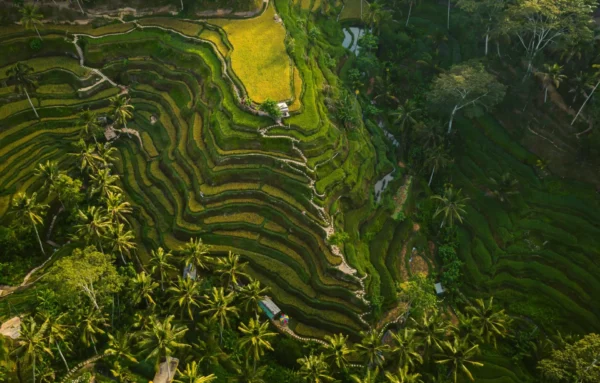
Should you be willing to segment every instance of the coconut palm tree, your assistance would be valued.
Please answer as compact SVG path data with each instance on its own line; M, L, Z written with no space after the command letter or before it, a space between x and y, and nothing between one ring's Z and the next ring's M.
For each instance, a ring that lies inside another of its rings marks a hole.
M264 354L265 350L273 351L273 349L268 339L268 338L276 336L277 334L273 332L269 332L269 322L266 321L261 324L258 318L254 319L250 318L248 325L241 323L238 329L242 334L238 342L241 351L245 349L247 357L251 357L253 360L253 370L256 371L257 362Z
M360 343L355 344L355 350L358 355L366 364L368 369L372 369L383 365L385 358L385 353L389 351L389 346L382 343L380 334L373 330L366 332L361 332L362 339Z
M420 319L410 318L416 330L416 334L422 341L425 347L425 354L428 355L433 348L440 348L441 344L449 330L449 323L441 316L437 310L432 311L434 312L425 312Z
M153 281L151 276L142 271L142 272L136 275L132 280L134 287L134 303L139 304L143 300L145 300L148 307L152 307L156 304L152 296L153 296L154 292L159 285L158 283Z
M405 367L398 368L397 372L394 374L388 371L385 375L387 379L390 383L421 383L425 382L421 378L421 374L417 373L410 373L408 366L403 366Z
M239 283L239 278L244 277L249 278L248 274L243 271L248 264L245 262L240 262L240 255L234 253L230 251L229 252L227 257L219 258L217 262L217 266L215 272L221 274L221 278L225 278L227 282L226 286L237 286Z
M464 373L473 382L474 378L468 366L483 366L483 363L474 361L473 358L478 354L478 345L470 345L467 338L462 340L455 336L453 342L445 341L441 343L441 347L442 353L437 354L435 363L442 364L447 364L449 367L455 383L457 382L459 372Z
M421 346L421 343L419 339L416 335L416 330L405 327L404 329L392 334L392 337L394 341L394 345L392 349L392 353L398 359L398 365L402 368L408 367L413 368L415 367L417 363L422 364L424 360L418 350Z
M26 317L21 323L20 334L16 341L17 346L13 352L18 355L24 355L26 360L30 360L32 363L33 382L36 383L36 359L43 353L52 355L52 350L46 346L46 334L48 326L48 322L46 321L39 326L34 319L30 317Z
M264 376L267 371L267 366L258 366L255 371L250 364L246 362L240 365L240 367L236 369L237 376L231 378L231 383L270 383L264 380Z
M357 375L353 375L350 377L352 382L357 383L375 383L377 380L379 373L379 367L378 367L373 370L367 370L364 376L362 377L361 377Z
M133 114L134 106L128 103L131 101L124 95L119 95L112 97L108 100L111 102L112 116L114 120L117 125L121 125L127 128L127 120L132 118Z
M299 359L297 361L301 366L298 373L306 383L322 383L334 381L335 379L329 375L329 367L325 359L323 354L316 355L312 354Z
M570 85L571 83L568 93L573 93L572 104L576 103L579 96L588 97L588 90L591 90L594 86L595 82L595 75L586 71L580 71L577 75L573 76L569 81Z
M75 234L74 239L79 240L83 239L87 244L94 243L99 246L102 252L104 252L102 243L110 226L110 222L104 209L94 206L88 206L86 211L79 209L77 214L79 220L79 224L75 225Z
M239 299L244 306L245 312L254 312L257 316L260 310L259 303L268 292L270 289L267 287L262 287L258 280L254 280L246 285L241 287L238 292Z
M420 1L421 0L405 0L403 1L409 5L409 9L407 18L405 26L407 26L408 27L412 11L413 6L417 6Z
M489 178L493 188L492 193L499 201L504 202L508 200L510 196L515 195L520 193L517 189L518 184L518 180L514 179L509 172L505 173L498 179L491 177Z
M431 186L432 180L436 169L442 169L448 166L452 161L452 160L446 148L442 144L435 147L426 151L426 158L424 162L425 166L431 166L432 170L429 180L428 185Z
M70 335L70 331L69 327L62 323L67 313L63 313L57 316L49 314L42 314L43 322L48 324L47 327L47 336L46 340L48 344L48 347L56 346L60 356L64 363L67 373L70 369L60 346L60 343L64 343L66 339Z
M213 382L216 378L215 374L211 374L207 376L203 376L199 364L195 361L191 361L193 362L187 363L186 368L183 372L179 370L177 372L180 376L174 382L181 383L208 383Z
M171 260L173 256L171 252L165 252L163 248L159 247L156 251L152 249L149 264L150 265L152 274L157 274L160 279L161 290L164 291L164 282L168 275L169 271L174 270L176 268L172 265Z
M229 316L238 316L238 308L232 305L234 298L233 291L226 295L223 287L218 287L220 288L213 287L211 296L205 296L206 303L205 304L206 309L200 312L204 314L210 314L212 319L219 322L220 338L220 343L222 343L222 336L225 325L229 326Z
M98 116L96 112L91 111L87 108L79 117L78 124L80 127L80 138L86 140L91 136L96 144L97 144L96 134L102 131L102 127L98 124Z
M445 188L443 196L435 195L430 198L439 201L439 205L433 216L435 219L440 213L443 217L440 228L446 223L448 223L449 227L453 227L455 220L462 223L464 214L466 214L465 207L465 202L470 199L466 197L462 197L461 190L455 191L451 185Z
M541 79L544 86L544 103L547 103L548 89L550 85L554 85L554 87L558 89L560 85L567 77L564 75L562 73L564 67L559 65L555 63L554 65L544 64L545 71L536 72L535 75Z
M326 335L325 338L326 344L321 349L326 361L331 365L335 365L338 370L342 371L346 370L348 362L348 356L352 354L352 350L347 344L348 336L340 333L332 336Z
M600 85L600 64L594 64L593 67L596 71L594 75L594 77L598 80L586 98L575 117L571 122L571 126L574 125L574 124L586 105L597 89Z
M171 307L178 305L181 311L181 318L183 318L183 313L187 312L190 320L194 321L193 308L195 307L200 308L200 288L199 284L196 280L188 278L183 278L179 276L177 283L167 289L167 291L171 294L173 299Z
M102 162L102 167L106 167L115 162L118 159L114 156L117 154L118 150L114 147L107 144L102 144L98 143L96 146L96 150Z
M125 201L124 200L123 194L114 192L108 190L105 198L107 215L109 216L109 218L113 225L126 222L125 214L131 214L132 210L130 203Z
M33 79L31 78L30 74L34 69L27 65L20 62L17 62L14 66L10 68L6 71L6 75L10 83L14 83L14 89L16 93L20 94L25 93L30 105L34 112L37 118L39 118L39 115L32 102L30 97L29 92L34 92L36 88L36 85Z
M210 260L210 257L208 257L210 246L204 244L201 238L190 238L189 242L179 248L179 250L183 256L183 261L185 266L192 266L192 272L201 269L208 269L208 264Z
M198 363L206 368L219 365L221 357L223 357L224 353L217 343L212 339L205 341L201 339L198 339L198 342L193 344L192 351L196 358L198 358ZM204 331L209 328L202 328L203 332Z
M59 174L59 167L57 161L52 161L48 160L44 163L40 163L36 168L34 174L40 178L44 182L43 187L49 189L54 183Z
M105 327L107 326L105 314L101 313L100 311L94 310L90 310L88 314L84 317L80 319L79 325L81 333L81 340L83 344L87 347L93 346L95 353L98 354L96 346L97 341L99 336L105 333L105 330L101 327Z
M417 120L420 115L422 111L418 106L417 102L412 99L406 99L404 103L399 105L395 111L390 114L390 115L395 117L395 122L399 124L400 131L404 131L407 127L414 126L417 122Z
M131 333L124 331L118 331L115 335L108 333L108 346L103 353L110 356L113 360L120 361L127 360L133 363L138 363L137 359L133 356L131 346L133 340L133 336Z
M100 194L101 198L106 198L109 192L116 193L120 193L123 191L121 189L117 184L120 176L111 174L110 168L104 168L99 170L94 174L90 175L91 182L90 195Z
M492 342L496 348L496 338L506 336L507 332L507 327L511 321L510 317L505 313L504 309L500 310L496 310L493 306L493 297L490 297L489 302L486 304L483 299L476 299L475 304L466 308L466 310L471 316L474 326L479 329L479 333L486 342Z
M21 23L27 30L31 29L35 29L37 34L41 41L42 38L37 27L42 25L42 20L44 16L40 13L38 13L38 7L36 6L27 4L22 7L19 11L21 15Z
M29 224L33 227L41 250L44 256L45 252L37 227L43 223L42 215L43 215L48 207L48 205L39 203L37 201L37 193L34 192L29 198L25 193L18 193L13 199L11 209L12 213L16 216L19 221L24 224Z
M154 359L156 371L162 361L166 361L168 376L172 376L171 373L169 363L171 357L176 350L190 347L183 340L184 335L188 330L186 326L178 325L172 323L174 316L170 315L161 321L154 317L150 318L150 327L140 333L138 345L142 351L142 354L146 354L146 360Z
M130 255L132 250L136 249L135 237L134 233L130 230L125 230L125 225L121 223L116 223L118 224L109 225L107 231L106 237L108 244L113 252L118 252L124 265L128 264L125 259L124 254Z

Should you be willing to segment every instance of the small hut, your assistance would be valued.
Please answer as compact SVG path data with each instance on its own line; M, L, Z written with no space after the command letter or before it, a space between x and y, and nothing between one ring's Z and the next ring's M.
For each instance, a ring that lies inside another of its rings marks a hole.
M169 357L168 360L169 365L167 365L167 361L161 363L158 372L156 373L152 382L155 383L169 383L173 382L177 369L179 361L177 358L173 358Z
M277 314L281 313L281 309L268 297L266 297L259 302L259 306L265 313L269 318L270 319L274 319Z
M443 294L445 291L441 283L435 283L434 287L435 287L436 294L439 295Z
M289 109L288 105L284 102L280 102L282 103L278 103L277 105L281 111L283 117L289 117Z

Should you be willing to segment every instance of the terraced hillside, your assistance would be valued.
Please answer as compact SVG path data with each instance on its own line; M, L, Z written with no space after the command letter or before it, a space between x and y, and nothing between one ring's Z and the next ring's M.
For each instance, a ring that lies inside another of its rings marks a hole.
M41 184L32 171L39 162L54 159L64 166L73 161L73 144L78 138L77 116L87 108L103 113L108 111L109 97L126 92L135 108L135 117L127 126L140 132L140 139L122 134L113 144L119 151L118 171L126 194L134 206L133 223L141 242L138 254L143 262L148 251L161 245L173 249L196 235L212 246L216 255L231 249L246 256L251 266L251 272L269 286L276 301L310 336L314 326L326 331L343 331L355 334L366 326L359 316L369 310L362 297L361 282L336 248L330 246L325 238L333 232L331 208L343 192L357 199L365 198L368 189L356 180L373 178L372 150L361 130L348 137L327 119L325 110L319 105L323 96L320 91L328 81L315 59L296 63L296 76L302 84L300 111L281 125L242 104L247 92L220 50L229 45L222 34L214 33L208 38L203 24L188 23L199 28L155 26L150 22L112 24L99 28L46 25L42 32L43 42L41 50L33 51L28 44L34 34L16 27L3 29L0 38L0 50L10 53L0 58L2 71L19 61L34 67L38 88L32 98L40 117L36 118L26 98L12 93L12 88L0 87L0 159L4 167L1 175L0 215L4 215L12 197L18 191L34 192ZM304 48L299 41L298 58Z

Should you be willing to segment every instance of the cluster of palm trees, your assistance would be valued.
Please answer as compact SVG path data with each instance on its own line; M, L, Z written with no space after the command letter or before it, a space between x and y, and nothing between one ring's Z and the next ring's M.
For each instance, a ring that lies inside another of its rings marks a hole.
M356 383L374 383L379 375L383 375L391 383L409 382L416 383L445 381L450 376L455 383L462 373L470 380L474 380L470 367L484 365L475 360L479 352L479 344L487 343L495 346L497 338L506 336L511 320L506 313L493 307L493 297L488 301L477 299L474 304L467 307L464 315L460 313L455 325L450 321L449 316L435 309L418 317L411 317L407 324L396 331L391 331L387 340L383 332L371 331L364 333L361 341L351 346L348 341L348 337L341 334L325 337L326 343L313 353L298 360L301 366L298 372L306 382L332 382L348 374L349 366L364 366L362 374L354 374L349 377ZM440 376L433 375L434 365L445 365L447 369L439 370Z

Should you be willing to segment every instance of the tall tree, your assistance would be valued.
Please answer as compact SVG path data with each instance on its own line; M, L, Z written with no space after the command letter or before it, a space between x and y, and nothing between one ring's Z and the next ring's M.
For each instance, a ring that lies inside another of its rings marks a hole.
M508 8L508 14L503 24L509 34L515 35L524 49L527 62L527 72L530 73L533 67L533 62L540 53L552 46L562 43L573 45L580 41L590 41L593 36L592 30L593 26L592 15L595 9L594 1L584 0L518 0L511 3Z
M132 119L133 115L134 106L129 103L131 101L124 95L117 95L109 99L111 103L112 112L112 116L114 120L117 125L121 125L127 128L127 120Z
M433 219L440 215L444 216L443 217L440 228L446 223L448 223L449 227L453 227L455 221L462 223L464 214L466 214L465 208L466 204L465 203L470 199L467 197L462 197L461 193L461 189L455 191L452 186L450 186L445 188L443 195L435 195L430 197L438 202L438 206L434 214Z
M478 106L486 109L490 109L497 104L504 98L505 92L505 86L498 82L495 76L487 72L482 64L474 62L455 65L447 72L439 74L437 78L433 81L432 89L428 96L429 101L433 104L442 108L451 110L448 126L448 133L451 133L454 118L459 111L467 107L474 107Z
M449 325L439 313L437 310L429 313L424 313L421 319L410 318L416 330L416 334L422 341L425 347L425 354L430 355L431 351L436 348L440 348L449 330Z
M216 375L212 374L203 377L199 364L195 361L186 364L186 369L182 371L178 370L179 377L174 381L180 383L208 383L212 382L216 380Z
M81 333L81 340L83 344L87 347L93 346L95 353L98 354L98 351L96 345L98 341L98 336L105 334L105 330L104 329L107 325L106 315L99 311L93 309L79 321L79 325Z
M430 187L432 182L435 171L445 168L453 161L444 145L439 145L426 151L426 158L424 162L425 166L431 167L432 169L428 184Z
M544 64L545 71L536 72L536 76L537 76L541 79L544 86L544 103L546 103L548 95L548 90L551 85L558 89L560 85L566 78L566 76L562 74L563 67L555 63L554 65Z
M112 252L118 252L123 263L125 266L127 263L124 256L125 253L129 258L131 255L131 251L136 248L135 237L134 233L130 230L126 230L124 224L118 223L119 224L114 224L108 227L107 234L106 238Z
M84 240L88 244L95 244L103 251L102 243L105 238L106 233L110 226L110 222L104 209L94 206L88 206L88 208L84 211L80 209L77 213L77 217L80 222L74 226L76 233L74 237L75 240Z
M107 198L109 192L114 193L121 193L122 191L120 187L117 184L120 176L112 174L109 168L104 168L99 170L94 174L90 175L91 182L90 195L99 194L101 198Z
M108 346L103 353L110 356L113 360L118 361L122 361L126 360L133 363L137 363L137 359L133 356L132 351L133 334L125 331L120 331L114 334L109 333L107 334L108 338Z
M374 369L380 366L382 366L385 360L385 353L389 351L389 346L382 343L380 334L374 330L371 330L367 332L361 332L362 337L361 342L355 344L355 350L357 354L365 363L368 369Z
M390 383L421 383L425 382L421 378L421 374L417 373L410 373L408 366L403 366L405 367L398 368L397 373L394 374L390 372L386 372L385 375Z
M355 383L376 383L379 373L379 367L376 367L374 370L368 369L362 377L355 374L350 376L352 382Z
M264 354L265 350L269 350L274 351L268 339L277 335L277 333L271 332L269 330L269 322L267 321L260 323L258 317L255 319L251 318L248 324L241 323L238 329L242 335L239 340L238 344L241 350L245 350L247 357L252 358L253 362L253 370L256 371L256 366L258 361Z
M323 354L316 355L312 354L301 358L297 361L301 366L298 373L306 383L322 383L335 381L335 379L329 375L329 367L325 359Z
M574 124L585 107L588 102L594 94L600 84L600 65L594 63L593 68L597 70L594 77L598 79L598 80L593 88L578 111L578 112L574 118L571 123L571 125L575 125Z
M30 105L34 112L37 118L39 118L39 115L32 102L30 97L29 92L34 92L36 88L36 85L33 79L31 78L30 74L34 69L27 65L20 62L17 62L14 66L10 68L5 72L9 82L14 84L14 89L16 93L20 94L25 93Z
M48 160L44 163L39 163L35 170L35 175L39 177L44 182L43 187L49 189L50 189L59 174L59 169L57 161L52 161Z
M126 223L126 214L131 214L132 210L130 203L124 200L123 194L113 192L109 190L107 192L105 200L106 204L106 210L110 220L114 226L119 223Z
M134 303L139 304L143 300L145 300L148 307L152 307L156 305L156 303L153 298L154 292L159 285L158 283L153 281L151 276L142 271L134 276L132 280L134 293Z
M244 306L244 309L248 312L254 312L257 316L260 310L259 303L268 292L270 288L266 287L262 287L258 280L254 280L249 283L243 286L239 289L238 294L240 300Z
M52 356L52 350L46 346L46 334L48 326L48 322L46 321L39 326L34 319L30 317L26 317L22 322L20 330L20 335L16 342L17 346L13 352L18 355L24 355L26 360L30 360L32 363L33 382L36 383L36 361L40 354L45 353Z
M404 3L408 4L409 8L406 22L405 26L408 27L410 20L410 19L412 12L412 8L417 5L418 5L421 0L403 0L404 2Z
M537 367L543 377L549 381L563 383L573 382L584 383L595 383L600 381L600 335L591 333L585 336L581 339L553 351L550 357L542 360Z
M200 288L199 284L196 280L188 278L183 278L179 276L176 284L168 288L166 292L170 293L173 299L171 306L177 305L181 311L181 318L183 318L183 314L184 312L188 314L190 320L194 320L193 311L194 307L199 308L200 306Z
M150 327L140 333L139 347L146 356L146 360L154 359L155 367L157 371L161 361L166 361L168 376L172 376L170 369L169 362L171 357L177 350L189 347L184 341L184 335L188 330L185 326L177 325L172 323L174 317L172 314L161 321L155 317L150 317Z
M80 127L80 138L86 140L91 136L97 145L96 135L101 131L102 131L102 127L99 125L97 113L87 109L79 116L78 123Z
M489 44L490 36L499 26L502 22L506 9L508 1L506 0L458 0L457 6L465 11L475 18L476 22L484 26L485 34L485 54L487 57L489 50Z
M78 150L79 148L79 153L72 153L69 155L76 157L80 163L80 171L88 170L88 172L96 172L104 163L104 159L97 153L98 145L88 144L81 138L75 145Z
M418 351L421 345L420 339L416 336L416 330L405 327L404 329L391 334L394 341L394 345L392 348L393 355L397 358L398 364L402 369L407 368L414 368L418 362L420 364L424 363L421 355Z
M31 29L35 29L37 34L41 41L42 38L37 27L42 25L42 20L44 16L38 12L38 7L34 5L28 4L22 7L19 11L21 15L21 23L27 30Z
M340 333L332 336L326 334L325 339L326 344L322 348L322 352L327 362L335 366L340 371L344 371L347 369L348 361L348 357L353 353L352 349L348 345L348 336Z
M436 363L441 364L447 364L449 367L455 383L458 381L458 374L461 372L465 374L473 382L474 378L468 366L477 366L482 367L483 363L474 361L473 358L477 355L478 349L478 345L473 345L469 344L468 339L459 339L459 337L454 337L453 342L445 341L441 343L441 347L442 353L436 355Z
M475 304L466 308L467 313L469 313L473 320L473 325L478 328L482 338L487 342L492 342L496 347L496 337L505 337L508 331L507 328L511 321L510 317L502 310L496 310L493 306L493 297L491 297L487 303L481 299L476 299Z
M23 224L29 224L33 227L41 250L45 256L45 251L38 231L37 226L42 224L43 222L42 216L48 207L48 205L39 203L37 201L37 193L34 192L29 198L25 193L19 193L13 198L11 210Z
M60 346L60 343L64 343L70 334L70 330L68 326L63 323L66 313L64 313L57 316L50 314L43 314L42 316L43 322L48 324L47 327L47 341L49 347L56 346L58 352L65 365L67 373L70 369L69 366Z
M82 192L83 182L79 179L74 179L64 172L60 172L51 184L50 191L56 193L61 204L64 209L70 209L77 208L79 204L86 198Z
M490 181L492 185L492 193L499 201L503 202L507 201L510 197L519 193L518 188L518 180L512 177L510 173L506 172L497 179L493 177L490 177Z
M215 272L222 275L220 276L226 280L226 286L238 286L240 277L244 277L249 278L248 274L243 271L246 267L248 263L240 261L240 255L229 251L228 256L226 257L219 258L217 262L217 266Z
M189 242L178 249L184 257L183 259L185 266L190 266L196 271L200 269L208 269L208 265L211 258L208 255L210 250L210 246L204 244L201 238L190 238Z
M169 271L176 269L172 264L172 258L173 256L171 252L166 252L161 246L156 250L151 250L151 257L149 263L151 270L152 274L158 275L160 280L161 290L165 291L164 286L164 282L168 275Z
M213 320L217 321L219 323L220 337L220 341L222 344L222 336L225 325L229 325L229 316L238 316L238 308L233 305L234 296L233 291L226 295L223 287L218 287L220 288L213 287L211 296L205 296L206 304L205 302L206 309L201 313L210 314Z

